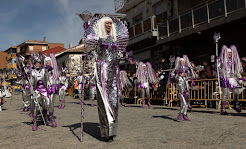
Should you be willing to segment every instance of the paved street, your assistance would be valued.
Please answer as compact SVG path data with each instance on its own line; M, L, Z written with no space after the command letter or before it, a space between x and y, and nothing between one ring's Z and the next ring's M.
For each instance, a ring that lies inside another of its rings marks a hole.
M10 99L6 99L7 101L3 106L3 110L0 114L0 149L25 148L25 149L46 148L44 149L53 148L65 149L70 148L111 148L135 149L163 148L167 149L192 148L197 149L204 148L208 149L227 148L246 149L246 113L245 109L240 115L231 110L227 111L232 114L225 116L221 116L218 110L214 109L200 109L196 108L187 114L193 120L189 122L179 121L176 119L178 111L178 107L171 108L166 106L155 105L150 109L143 109L138 105L128 104L127 107L120 107L119 114L118 136L116 137L114 142L110 143L105 142L101 139L99 129L97 107L90 107L90 101L86 100L84 130L84 142L79 142L80 132L80 106L77 99L73 99L67 96L66 105L65 109L61 110L57 108L58 104L58 97L56 97L56 105L55 112L57 128L52 128L49 123L46 129L40 119L38 129L35 133L31 130L32 122L31 118L26 113L22 112L22 105L21 96L14 95L10 104Z

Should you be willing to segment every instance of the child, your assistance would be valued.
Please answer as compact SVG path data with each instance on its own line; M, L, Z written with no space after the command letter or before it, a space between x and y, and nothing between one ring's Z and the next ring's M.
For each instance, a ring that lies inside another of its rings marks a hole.
M179 71L175 78L178 92L178 97L180 101L181 104L180 109L180 113L179 113L177 118L180 120L184 120L189 121L192 119L188 118L187 114L188 104L186 99L186 97L187 99L186 94L188 91L187 87L186 82L189 78L189 77L184 78L184 73L181 69L181 71Z

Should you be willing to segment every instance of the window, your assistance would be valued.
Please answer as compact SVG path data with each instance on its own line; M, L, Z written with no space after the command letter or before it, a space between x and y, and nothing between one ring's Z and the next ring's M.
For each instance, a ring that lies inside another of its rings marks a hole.
M12 53L16 53L16 49L12 49Z
M142 21L143 21L143 19L142 14L140 14L136 16L133 18L133 23L134 25Z
M42 46L42 51L45 51L46 49L46 47L44 46Z
M33 51L34 50L33 46L29 46L29 51Z

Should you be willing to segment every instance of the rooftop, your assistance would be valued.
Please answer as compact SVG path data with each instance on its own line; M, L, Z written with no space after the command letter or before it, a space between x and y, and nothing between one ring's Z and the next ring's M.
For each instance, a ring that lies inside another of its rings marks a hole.
M42 51L43 54L47 56L51 53L56 54L60 53L67 50L68 49L66 49L62 47L58 46L44 51Z

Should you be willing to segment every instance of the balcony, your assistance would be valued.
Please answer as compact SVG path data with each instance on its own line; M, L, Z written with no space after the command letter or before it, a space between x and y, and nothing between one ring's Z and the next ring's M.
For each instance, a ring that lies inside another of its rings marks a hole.
M14 53L12 54L8 54L6 58L6 60L13 59L11 58L16 58L16 54Z
M134 7L143 1L144 0L114 0L115 7L115 11L116 13L120 13L125 14L127 10L128 10Z
M197 7L191 9L191 10L181 14L178 17L169 19L167 20L163 23L158 25L159 36L163 39L167 39L171 36L176 34L181 33L187 30L191 30L196 28L204 24L210 24L212 20L213 21L223 17L227 19L228 15L233 14L240 11L240 10L244 10L245 12L245 0L215 0L206 3ZM210 27L212 26L211 24Z
M10 74L9 76L8 74L8 79L17 79L17 76L14 74Z
M17 67L16 63L12 63L14 64L11 64L7 66L7 70L14 68L18 68Z
M129 37L130 41L129 44L131 44L131 41L135 38L136 38L140 37L145 38L142 36L147 35L146 37L157 36L158 32L156 20L156 16L151 16L151 17L132 26L133 27L128 28L129 33Z

